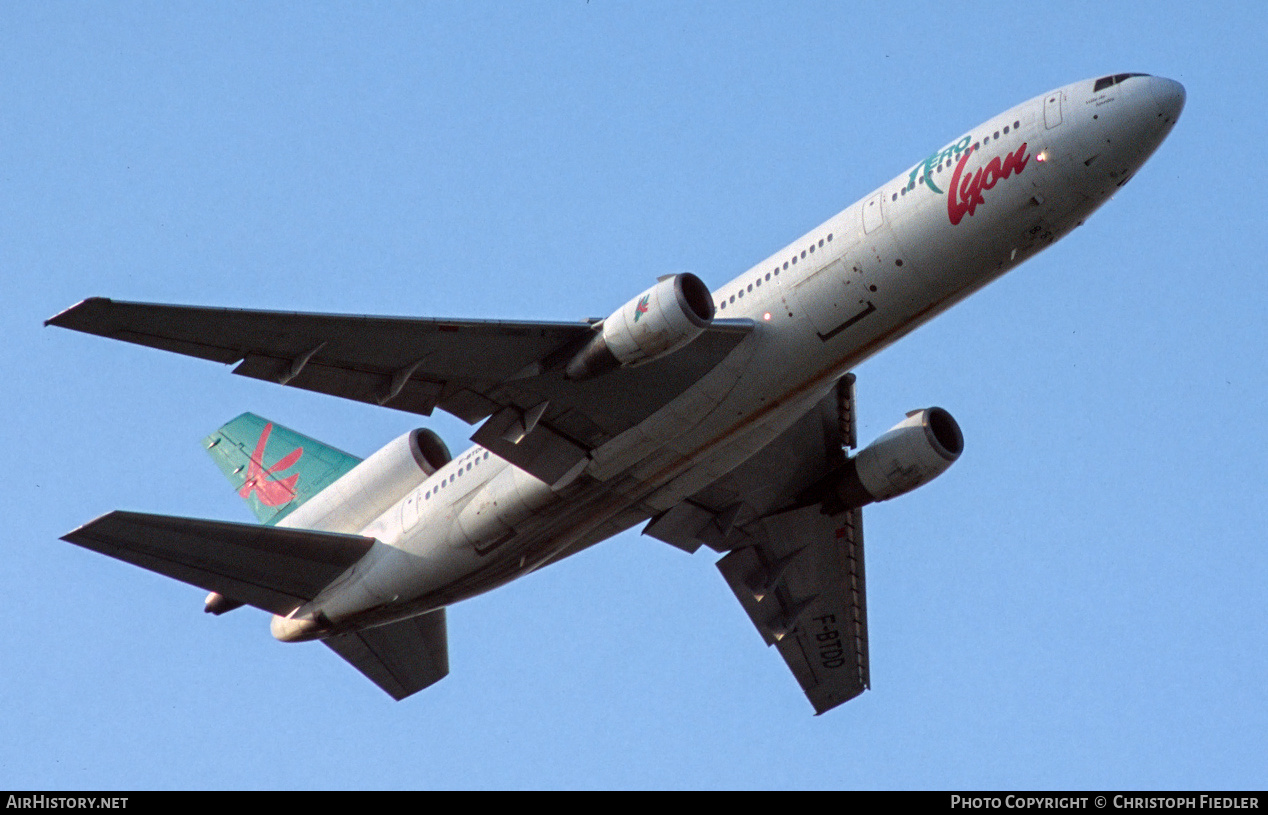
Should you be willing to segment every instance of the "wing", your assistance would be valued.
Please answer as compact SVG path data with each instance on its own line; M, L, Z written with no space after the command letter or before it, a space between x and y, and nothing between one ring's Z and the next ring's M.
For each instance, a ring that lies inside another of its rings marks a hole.
M65 535L61 539L283 616L310 599L369 551L374 539L360 536L118 511L111 512Z
M775 645L819 715L851 699L870 687L861 511L855 508L835 516L823 515L815 505L764 518L750 529L759 542L730 553L717 566L768 645Z
M855 446L853 375L849 374L802 418L744 465L654 520L644 532L692 552L705 544L728 553L717 566L767 644L776 647L819 714L855 697L870 686L861 510L855 509L828 516L817 503L808 505L798 497L844 458L843 444Z
M441 608L423 615L386 625L326 638L323 642L398 701L435 683L449 674L445 609Z
M475 440L551 484L584 460L589 451L647 418L713 369L753 328L748 320L717 320L688 346L661 359L580 382L565 379L561 368L594 333L589 323L509 322L311 314L131 303L91 297L45 322L53 325L237 366L234 373L428 416L437 407L470 423L492 417Z

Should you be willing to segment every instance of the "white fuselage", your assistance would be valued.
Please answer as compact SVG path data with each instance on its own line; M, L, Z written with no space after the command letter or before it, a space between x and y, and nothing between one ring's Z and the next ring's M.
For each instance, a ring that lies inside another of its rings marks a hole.
M361 530L379 541L364 560L296 615L320 617L338 630L377 624L418 614L480 593L663 512L721 477L764 447L827 393L847 370L1042 249L1078 225L1134 173L1170 131L1184 101L1183 88L1169 80L1137 75L1095 93L1091 79L1038 96L985 122L713 292L718 319L745 318L757 326L714 370L648 419L593 451L583 475L554 489L477 445L462 453ZM303 506L281 525L302 527L307 521Z

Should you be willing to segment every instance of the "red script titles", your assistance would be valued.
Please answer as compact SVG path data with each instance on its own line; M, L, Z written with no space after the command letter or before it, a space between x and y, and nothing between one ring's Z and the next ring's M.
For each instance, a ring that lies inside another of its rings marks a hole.
M965 215L972 216L978 204L985 203L981 191L993 188L997 182L1007 178L1015 173L1021 174L1031 156L1026 154L1028 144L1024 143L1014 152L1004 156L1002 162L999 156L994 157L984 166L969 176L964 176L964 169L973 150L966 151L957 164L948 189L947 206L951 225L958 225Z

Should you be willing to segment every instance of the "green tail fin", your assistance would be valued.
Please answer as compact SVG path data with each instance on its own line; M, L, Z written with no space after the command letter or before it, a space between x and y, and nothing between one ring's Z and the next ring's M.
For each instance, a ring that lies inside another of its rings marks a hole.
M244 413L204 439L203 444L217 465L246 501L261 523L273 525L357 465L360 459L250 413Z

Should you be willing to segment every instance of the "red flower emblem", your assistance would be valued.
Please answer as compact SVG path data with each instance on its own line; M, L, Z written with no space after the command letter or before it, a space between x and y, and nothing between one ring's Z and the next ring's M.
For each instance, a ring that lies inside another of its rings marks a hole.
M647 313L649 309L649 305L650 295L646 295L640 299L640 300L636 306L634 322L637 322L642 315Z
M303 456L303 447L297 448L270 467L264 469L263 460L266 445L274 424L268 423L263 430L255 449L249 460L246 480L239 492L240 497L247 498L254 492L262 504L272 507L281 506L296 498L295 486L299 477L298 472L283 480L274 480L273 475L294 465Z

